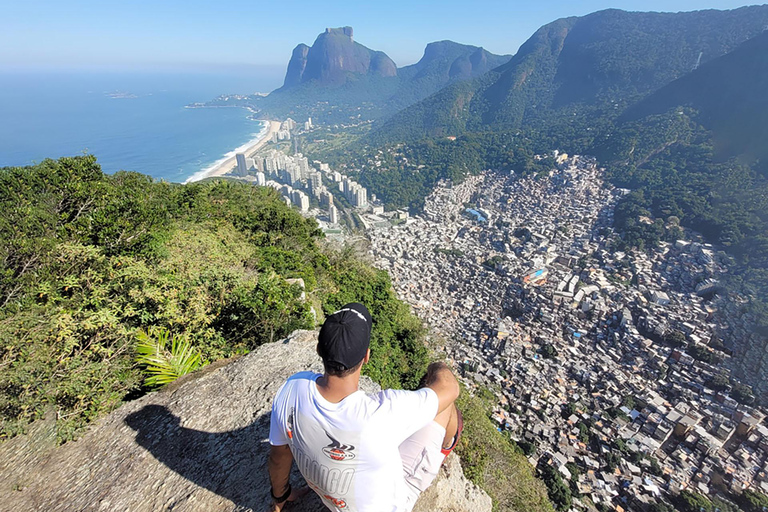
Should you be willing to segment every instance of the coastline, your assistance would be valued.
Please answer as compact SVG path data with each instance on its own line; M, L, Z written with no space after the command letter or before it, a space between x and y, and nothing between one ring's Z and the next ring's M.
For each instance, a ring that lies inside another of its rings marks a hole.
M236 165L236 154L240 153L244 153L246 157L249 157L263 147L271 138L273 133L279 130L281 123L277 121L265 121L268 125L260 132L258 137L239 147L227 153L224 157L208 167L195 173L184 181L184 184L195 182L211 177L224 176L233 170Z

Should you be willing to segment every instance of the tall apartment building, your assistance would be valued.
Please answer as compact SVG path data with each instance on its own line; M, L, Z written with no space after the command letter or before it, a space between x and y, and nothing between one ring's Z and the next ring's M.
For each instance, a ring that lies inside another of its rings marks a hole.
M248 172L248 166L246 160L245 153L237 153L236 156L237 167L236 168L236 174L239 176L246 176Z
M339 222L339 216L338 209L333 205L332 204L329 208L329 212L330 220L331 224L338 224Z
M368 206L367 197L367 191L363 186L358 186L355 192L355 198L354 205L361 208Z
M329 207L334 205L334 198L332 194L326 189L320 192L319 198L322 207Z

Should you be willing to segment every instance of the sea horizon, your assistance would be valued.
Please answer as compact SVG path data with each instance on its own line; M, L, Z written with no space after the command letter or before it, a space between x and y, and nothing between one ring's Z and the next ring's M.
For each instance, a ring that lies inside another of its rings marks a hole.
M275 89L276 76L263 76L250 72L235 73L207 72L66 71L44 72L0 72L0 116L4 121L0 127L0 168L31 165L47 159L84 154L95 155L104 172L111 174L120 170L133 171L171 182L191 181L263 135L268 123L254 119L251 111L239 108L186 108L189 104L207 101L222 94L247 94Z

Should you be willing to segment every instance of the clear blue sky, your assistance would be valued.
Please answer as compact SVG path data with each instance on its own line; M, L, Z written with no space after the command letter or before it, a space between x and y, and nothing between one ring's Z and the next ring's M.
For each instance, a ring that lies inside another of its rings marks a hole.
M75 68L180 66L185 67L230 66L242 64L285 67L294 46L301 42L310 44L326 26L353 26L356 40L370 48L386 52L400 67L419 60L426 43L444 39L481 46L495 53L513 53L540 26L561 17L580 15L611 7L639 11L686 11L712 8L729 9L745 5L742 0L507 0L479 2L457 1L378 0L374 2L362 0L323 1L311 0L217 0L0 0L0 69L35 67Z

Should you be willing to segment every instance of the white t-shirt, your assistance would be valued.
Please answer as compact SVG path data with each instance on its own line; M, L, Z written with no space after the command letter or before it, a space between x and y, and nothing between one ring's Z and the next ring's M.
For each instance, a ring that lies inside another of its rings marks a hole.
M407 497L402 462L397 448L403 441L432 421L438 411L438 397L432 389L424 388L416 391L386 390L370 397L359 390L337 403L328 402L319 392L315 381L322 375L310 372L302 372L291 376L278 392L273 403L269 440L272 445L289 445L298 468L308 483L321 497L328 508L340 512L398 512L402 510Z

